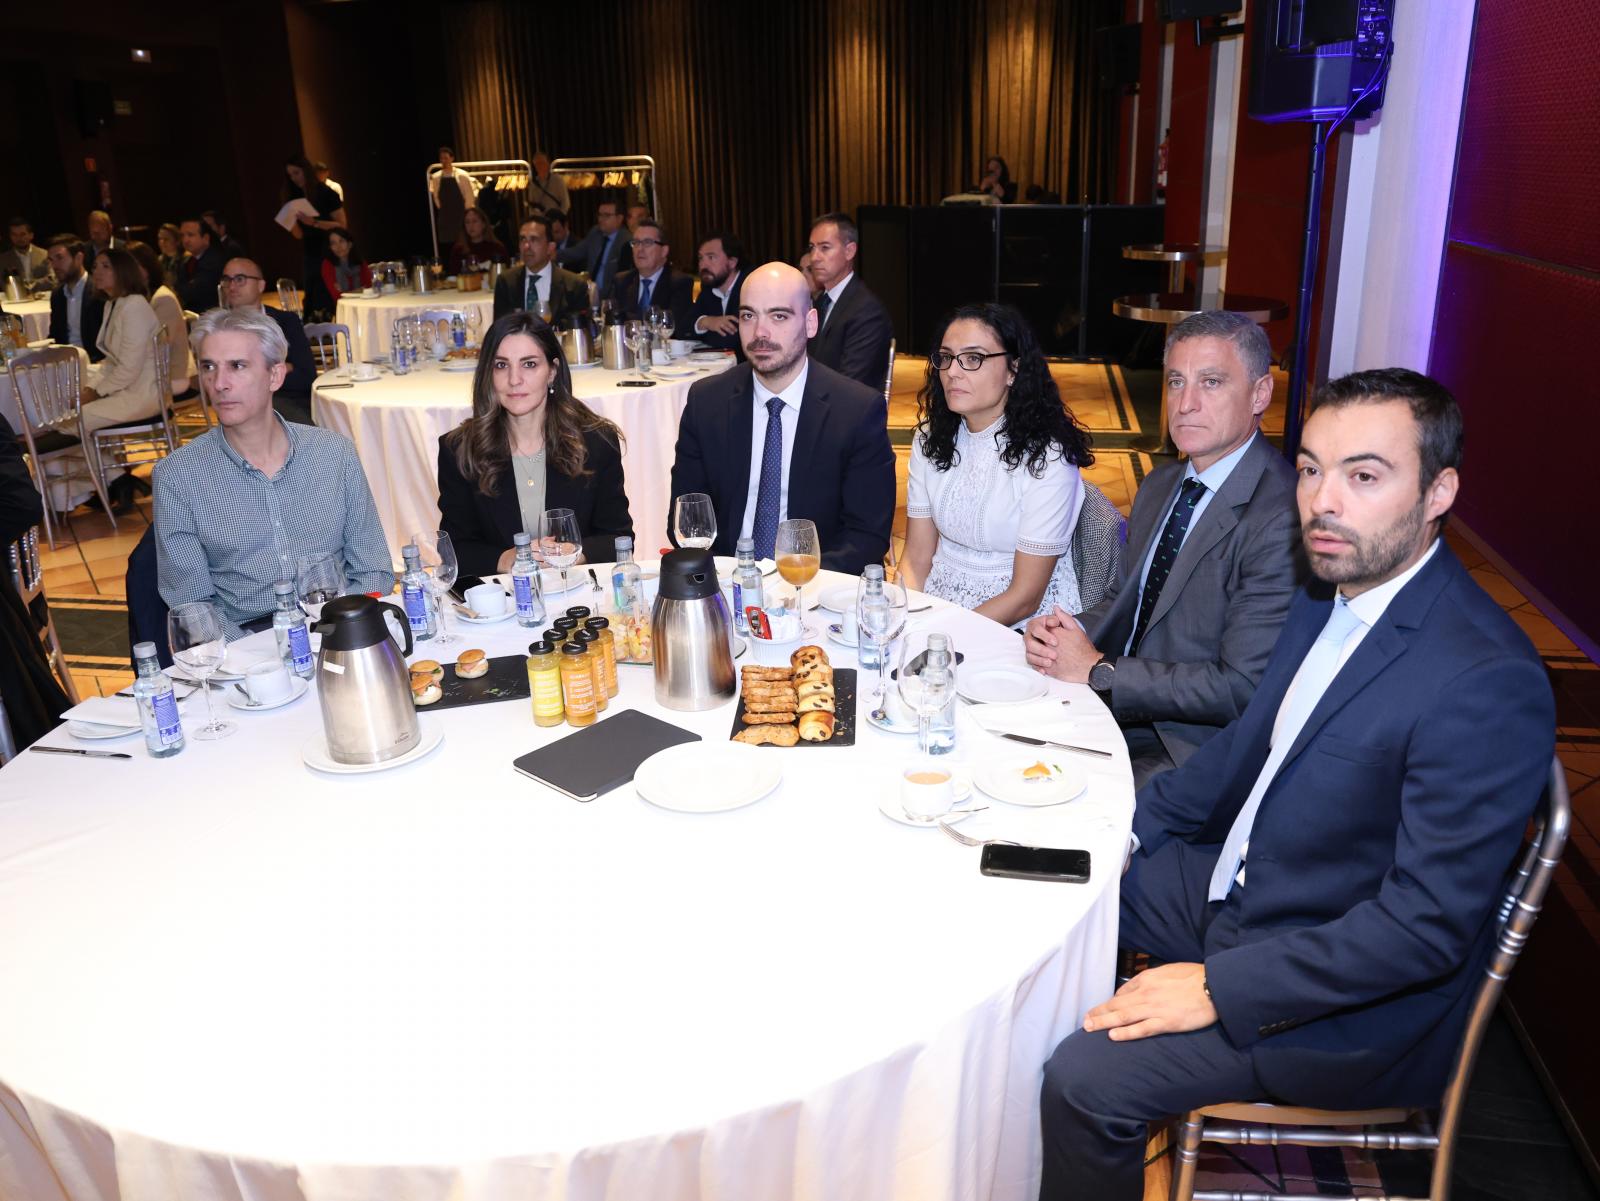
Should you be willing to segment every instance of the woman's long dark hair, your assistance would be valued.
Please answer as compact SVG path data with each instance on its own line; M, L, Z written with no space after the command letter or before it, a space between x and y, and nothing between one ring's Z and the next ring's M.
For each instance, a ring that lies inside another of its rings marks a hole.
M315 171L306 155L302 153L286 158L284 164L284 175L280 189L281 200L285 203L292 199L301 198L308 198L318 182ZM295 185L286 173L289 166L295 166L301 169L303 178L305 182L303 187Z
M1017 310L1007 305L983 303L961 306L943 318L930 349L927 380L919 395L918 435L924 455L941 471L948 470L957 462L956 438L963 419L946 404L941 373L932 366L948 328L957 320L974 319L989 328L999 342L1014 373L999 431L1002 462L1011 470L1024 463L1032 477L1042 477L1048 460L1057 453L1080 469L1094 463L1090 437L1065 406L1030 326ZM963 370L953 363L952 370Z
M347 261L351 267L361 266L362 262L358 248L348 228L341 226L327 231L329 243L324 258L337 266L340 260L332 249L331 240L334 235L342 237L348 242L350 247Z
M532 337L556 369L545 404L545 451L548 464L572 479L589 475L584 434L596 430L622 450L623 438L619 428L576 399L572 394L570 370L555 332L534 314L518 309L496 320L485 333L473 381L472 416L446 436L463 478L475 480L480 491L489 496L497 495L498 477L510 463L509 417L499 403L493 384L493 362L504 339L522 333Z

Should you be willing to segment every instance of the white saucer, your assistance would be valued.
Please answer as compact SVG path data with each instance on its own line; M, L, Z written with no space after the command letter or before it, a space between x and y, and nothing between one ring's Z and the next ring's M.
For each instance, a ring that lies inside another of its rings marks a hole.
M456 610L452 610L453 619L469 625L492 625L501 623L515 616L516 612L515 606L512 602L500 615L486 617L471 617Z
M362 774L394 768L421 758L436 748L443 741L444 733L442 726L428 717L418 716L421 737L417 745L402 756L376 764L345 764L334 761L328 753L325 734L318 732L301 747L302 758L307 766L316 770L336 774Z
M1040 748L1041 754L1034 756L1009 756L984 762L974 774L974 782L983 793L1005 803L1026 807L1046 807L1065 803L1083 794L1088 785L1088 773L1077 764L1052 753L1050 748ZM1021 769L1035 762L1042 762L1056 770L1049 781L1023 781L1018 774Z
M917 723L913 720L905 724L899 724L877 720L874 716L875 711L868 702L858 701L858 711L862 713L864 720L870 725L887 733L897 735L915 735L918 731Z
M1028 668L1002 665L975 665L958 668L956 683L958 694L969 701L980 704L1020 704L1047 695L1048 687L1042 676Z
M845 636L839 623L831 623L825 627L828 639L836 644L855 651L859 651L859 639L853 640Z
M242 685L230 685L224 690L227 702L234 709L252 712L262 712L282 708L300 699L309 691L310 685L308 680L295 676L291 680L290 694L282 700L258 704L241 693Z
M117 739L141 733L142 727L131 727L101 724L69 719L66 723L67 730L75 738L92 741Z
M901 805L898 788L887 788L881 793L878 805L880 813L897 823L915 828L931 829L936 827L941 821L954 826L972 815L971 810L960 807L973 796L971 781L961 772L952 772L957 807L936 818L919 819L909 816Z
M721 813L748 805L772 793L781 782L780 757L760 753L757 749L731 743L709 743L697 741L666 748L640 763L633 780L637 794L647 802L679 813Z

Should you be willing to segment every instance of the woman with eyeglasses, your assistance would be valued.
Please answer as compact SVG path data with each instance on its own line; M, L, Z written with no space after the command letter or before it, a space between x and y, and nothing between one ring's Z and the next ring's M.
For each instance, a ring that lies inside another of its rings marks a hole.
M900 582L1015 627L1058 606L1072 614L1083 608L1069 548L1085 493L1079 470L1094 462L1088 435L1066 409L1030 326L1013 307L987 303L963 306L944 319L930 354L927 381L919 396L919 419L910 457L905 551L899 569Z
M541 514L552 508L572 508L582 534L585 560L606 562L614 558L614 538L634 533L625 490L621 431L572 395L570 371L554 331L536 316L519 309L496 320L485 333L473 381L472 413L463 424L441 437L438 462L440 529L452 537L462 574L487 575L512 569L515 533L527 531L537 542Z

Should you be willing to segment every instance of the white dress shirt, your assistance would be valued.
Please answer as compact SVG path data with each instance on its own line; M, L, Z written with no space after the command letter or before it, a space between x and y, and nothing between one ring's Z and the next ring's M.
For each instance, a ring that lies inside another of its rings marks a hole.
M74 283L62 285L65 295L69 342L75 346L84 347L81 318L82 306L88 283L87 274L81 274Z
M853 270L832 287L826 290L830 303L827 312L818 328L819 334L825 326L832 314L842 293L853 278Z
M742 270L732 274L726 282L725 287L711 289L713 295L718 298L721 315L728 315L728 301L742 274ZM694 333L704 333L703 324L707 317L702 316L696 319L694 326Z
M782 393L774 393L765 387L758 378L754 379L754 389L750 478L739 537L752 537L768 421L767 401L776 395L782 399L783 405L780 415L783 443L781 467L780 500L778 518L780 522L787 519L791 460L803 396L809 369L809 360L804 360L799 373Z

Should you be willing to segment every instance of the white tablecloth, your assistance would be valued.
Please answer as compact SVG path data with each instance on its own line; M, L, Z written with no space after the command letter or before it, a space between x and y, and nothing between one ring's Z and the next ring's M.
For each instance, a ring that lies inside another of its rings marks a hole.
M477 308L482 318L480 333L493 321L493 293L485 291L462 293L451 288L432 293L396 292L369 299L356 294L344 294L336 303L335 321L348 326L351 332L352 352L357 360L387 357L390 350L393 322L401 316L420 313L428 309L458 309L464 313Z
M509 760L566 732L534 728L526 701L429 714L446 738L427 758L378 775L328 776L302 766L297 749L321 729L315 695L273 713L235 713L240 732L157 762L131 738L129 762L23 754L0 777L0 1196L141 1201L328 1201L389 1196L421 1201L690 1200L922 1201L1033 1198L1041 1159L1036 1110L1042 1062L1112 985L1118 876L1132 813L1131 776L1115 725L1087 687L1051 686L1072 701L1064 734L1117 751L1115 762L1074 759L1091 773L1085 798L1050 810L993 805L964 824L975 832L1090 850L1095 868L1087 887L981 877L977 850L885 819L876 802L915 754L910 740L859 724L857 746L757 750L783 763L779 791L749 807L713 816L657 810L625 786L589 804L574 803L512 771ZM948 630L967 655L1022 663L1020 639L983 618L942 605L917 621ZM621 701L722 742L733 708L679 715L654 706L649 668L624 666ZM1013 750L963 718L958 753L968 762ZM527 635L512 623L471 629L469 645L509 654ZM44 741L82 747L62 728ZM267 647L267 634L233 648Z
M399 549L416 532L438 528L437 439L470 415L472 372L446 371L431 363L402 377L385 372L376 380L328 390L322 385L351 383L341 372L325 374L314 385L312 411L317 424L349 436L356 445L396 563L400 561ZM620 381L640 379L637 373L591 368L571 372L576 397L621 428L626 441L624 457L625 483L639 557L653 557L667 542L671 473L679 419L692 383L733 365L730 354L714 364L697 364L694 378L660 379L650 388L621 388ZM671 369L688 370L686 360Z
M17 302L5 301L3 306L6 313L18 316L22 319L26 338L29 342L42 340L49 337L50 310L50 299L46 296L39 299Z

